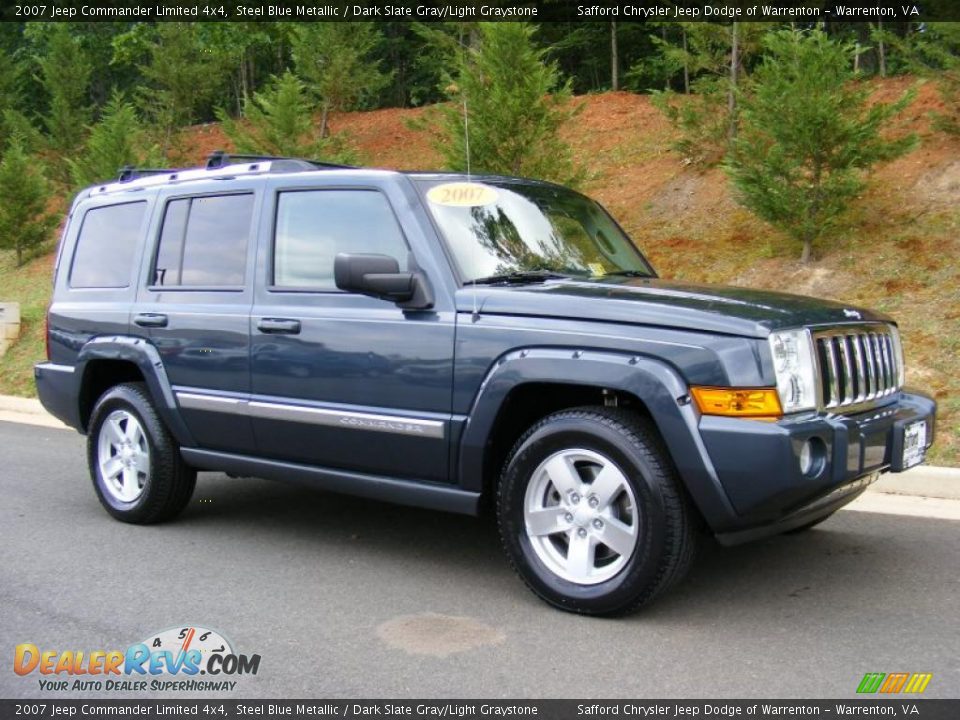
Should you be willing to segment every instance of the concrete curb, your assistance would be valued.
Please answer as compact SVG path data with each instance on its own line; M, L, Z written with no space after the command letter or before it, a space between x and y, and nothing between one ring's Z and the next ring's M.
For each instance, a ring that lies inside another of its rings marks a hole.
M882 475L878 481L871 486L870 491L891 494L960 500L960 468L941 467L923 465L902 473L889 473ZM66 426L48 414L39 401L35 399L0 395L0 421L16 422L54 428L65 428Z
M55 428L66 428L66 426L47 412L37 399L0 395L0 421L6 421Z

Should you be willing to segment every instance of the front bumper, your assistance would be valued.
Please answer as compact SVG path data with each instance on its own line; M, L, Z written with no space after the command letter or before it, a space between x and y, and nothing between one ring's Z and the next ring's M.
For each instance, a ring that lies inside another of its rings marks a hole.
M719 536L751 538L756 532L745 536L743 531L766 528L769 535L797 527L827 515L856 497L865 487L863 480L882 472L902 472L904 427L918 421L927 422L926 447L933 441L936 404L931 398L915 393L900 392L894 403L850 416L813 413L786 418L774 423L709 416L703 416L699 422L703 442L720 483L736 514L722 527L712 528ZM807 473L801 472L801 451L808 440L813 442L815 461Z

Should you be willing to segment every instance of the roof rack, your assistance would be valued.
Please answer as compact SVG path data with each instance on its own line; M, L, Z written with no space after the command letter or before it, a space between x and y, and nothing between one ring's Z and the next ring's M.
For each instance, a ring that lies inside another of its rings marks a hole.
M173 169L151 168L139 168L129 165L120 168L117 182L124 183L130 182L139 178L165 174L175 174L182 170Z
M115 192L138 190L172 183L270 173L292 173L308 171L346 169L357 169L351 166L297 158L263 155L232 154L218 149L208 157L205 165L192 168L137 168L129 165L120 169L118 180L90 188L91 195L100 195Z
M206 170L218 169L231 164L235 161L244 162L260 162L283 163L283 166L274 165L274 167L284 167L288 162L292 165L297 164L302 167L293 166L289 169L316 169L320 168L343 169L353 169L354 166L286 156L278 156L251 154L229 153L223 150L216 150L207 157Z

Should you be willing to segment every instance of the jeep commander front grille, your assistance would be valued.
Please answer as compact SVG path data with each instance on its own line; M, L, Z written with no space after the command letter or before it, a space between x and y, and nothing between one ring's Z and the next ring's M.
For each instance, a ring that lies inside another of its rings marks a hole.
M899 377L898 356L889 328L880 325L867 329L858 327L855 331L841 328L815 333L814 337L822 387L822 399L821 406L825 409L840 409L871 402L892 394L899 389Z

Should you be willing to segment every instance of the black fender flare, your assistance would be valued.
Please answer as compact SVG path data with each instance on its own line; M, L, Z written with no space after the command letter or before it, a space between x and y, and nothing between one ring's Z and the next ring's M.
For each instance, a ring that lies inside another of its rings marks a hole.
M196 443L182 418L171 386L158 351L147 339L137 337L116 335L95 337L88 341L81 349L77 357L76 370L82 389L87 378L88 366L91 362L98 360L125 361L137 366L142 374L157 411L178 443L183 446L194 447Z
M511 351L498 359L481 384L462 435L457 468L460 485L466 490L483 492L485 479L497 469L484 467L486 446L501 408L508 395L519 386L530 383L563 383L606 388L631 394L643 402L657 426L685 487L710 527L724 526L737 515L720 482L698 430L700 414L689 398L687 384L674 368L657 359L640 355L603 351L544 348L528 348Z

